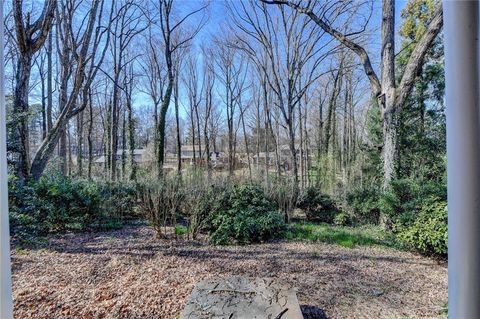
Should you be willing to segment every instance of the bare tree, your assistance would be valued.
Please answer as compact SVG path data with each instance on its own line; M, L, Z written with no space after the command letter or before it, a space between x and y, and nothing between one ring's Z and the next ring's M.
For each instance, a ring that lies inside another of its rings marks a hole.
M104 0L94 0L90 8L84 18L87 21L83 30L74 31L73 18L73 14L79 6L75 4L75 0L69 0L62 4L61 12L63 12L59 19L64 40L70 46L70 50L65 50L61 59L63 71L62 75L70 77L70 71L72 80L70 92L66 94L67 88L69 85L67 80L61 80L60 96L60 113L56 121L41 144L34 157L30 170L31 175L34 179L38 179L42 174L48 162L51 157L60 137L62 131L66 129L67 122L86 108L88 99L83 99L84 103L78 105L77 101L82 89L87 92L105 56L109 35L110 18L106 26L102 26L100 17L103 12L104 4ZM72 72L66 64L75 62L75 70ZM109 16L111 19L113 10L111 10ZM100 45L104 41L103 50L101 45Z
M127 126L126 130L128 130L128 143L124 143L123 149L126 150L126 144L128 144L130 173L129 179L135 181L137 173L137 165L135 159L135 124L133 110L133 92L135 84L134 81L135 76L134 72L133 63L131 63L128 68L124 73L124 84L123 84L125 96L125 103L127 115ZM127 134L124 132L124 136Z
M224 92L222 96L223 103L225 104L226 110L228 134L228 153L229 175L233 177L236 160L236 154L235 150L236 144L236 134L238 127L235 120L237 116L239 101L245 89L247 75L248 73L246 69L245 56L241 51L231 46L227 45L228 41L217 39L216 44L215 60L216 64L215 71L217 77L223 85Z
M289 14L280 7L280 15L279 20L275 21L265 4L252 0L246 4L241 1L240 8L233 7L235 14L233 14L235 23L249 39L256 41L263 47L266 53L268 64L262 67L269 67L269 72L265 72L269 86L275 94L275 104L280 111L288 136L290 155L294 184L298 186L298 165L295 124L296 109L309 86L323 74L319 72L320 63L330 54L329 50L325 51L330 45L328 41L319 47L315 46L324 33L310 23L309 19L301 17L300 13L294 12ZM255 56L255 52L248 40L237 37L245 49Z
M160 109L158 123L156 130L157 171L160 178L163 174L164 153L165 141L165 128L167 112L169 107L175 79L174 72L174 65L173 56L175 52L189 43L197 34L203 26L205 22L204 18L195 26L191 32L181 32L181 26L185 24L189 18L204 10L207 6L206 4L187 13L178 19L174 19L173 14L174 4L174 0L159 0L158 4L159 20L158 24L160 28L164 43L164 57L167 73L167 83L165 91L163 95L162 102Z
M212 169L211 158L211 133L209 129L209 122L210 124L214 109L214 96L215 78L214 67L213 63L210 59L206 59L207 55L209 54L209 50L202 48L203 56L205 57L204 62L204 90L205 104L203 118L203 130L205 150L205 159L207 170L208 175L210 178Z
M186 75L184 80L187 91L189 108L188 110L190 121L190 129L191 141L193 149L193 164L195 168L202 157L200 123L199 110L203 97L203 80L201 84L198 71L197 59L192 52L187 59L186 68ZM197 151L197 146L198 148L198 154Z
M44 44L52 27L57 0L49 0L44 3L43 9L40 15L35 21L31 21L31 12L24 14L22 6L23 0L13 0L13 13L15 24L16 36L18 51L18 56L16 68L16 79L14 99L14 125L13 132L14 136L9 137L11 141L17 141L16 146L13 153L17 153L18 157L16 161L16 172L21 181L29 177L30 154L30 148L28 123L29 105L28 99L30 75L33 56Z
M265 3L289 6L296 11L306 15L326 32L357 55L361 62L371 86L372 95L377 98L381 113L383 124L383 147L382 147L384 178L383 187L387 187L395 176L395 166L397 150L397 141L396 134L398 123L398 117L413 86L415 78L423 63L424 58L443 25L443 14L441 1L438 6L429 25L421 38L416 44L409 58L399 84L395 84L395 49L394 45L395 19L395 0L383 0L382 5L381 78L380 81L372 66L370 57L364 47L363 47L350 38L364 30L344 34L332 26L327 17L324 17L324 12L315 12L317 1L308 1L304 7L300 3L286 0L259 0Z
M134 60L137 56L126 58L126 51L136 36L148 28L148 25L143 18L145 15L143 10L134 0L129 0L124 3L116 2L117 9L116 13L118 17L115 21L112 29L115 35L112 42L113 68L114 70L112 79L113 83L113 88L111 116L110 151L110 176L111 180L115 180L117 175L117 165L116 167L118 144L118 127L120 107L120 94L122 89L120 76L124 71L125 67Z

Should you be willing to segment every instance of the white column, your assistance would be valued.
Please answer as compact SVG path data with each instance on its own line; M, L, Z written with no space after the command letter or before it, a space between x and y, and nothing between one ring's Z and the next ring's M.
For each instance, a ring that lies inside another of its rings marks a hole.
M448 199L448 232L449 238L448 251L449 317L457 319L480 318L480 153L479 66L479 5L477 1L448 1L444 2L444 29L445 51L446 94Z
M6 118L5 101L4 78L4 36L3 13L3 0L0 4L0 81L0 251L0 319L7 319L13 318L13 306L12 297L11 274L10 251L9 220L8 207L7 163L6 148Z

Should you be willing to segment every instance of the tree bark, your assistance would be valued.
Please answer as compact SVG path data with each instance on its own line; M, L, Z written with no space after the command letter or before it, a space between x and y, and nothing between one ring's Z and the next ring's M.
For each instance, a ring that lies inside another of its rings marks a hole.
M64 107L62 107L56 122L48 133L46 137L42 142L34 157L30 170L31 177L36 180L40 178L59 140L62 130L64 130L70 118L82 111L79 107L75 113L76 102L81 88L85 83L85 67L87 55L93 31L95 21L100 0L95 0L92 4L92 8L90 11L86 28L82 41L80 52L76 56L77 64L74 76L71 92ZM61 97L65 92L60 92Z
M28 96L30 75L32 64L32 57L43 45L51 29L56 7L56 0L50 0L45 2L41 14L36 21L30 22L28 17L25 21L22 6L23 1L17 0L13 2L12 8L15 26L17 45L19 53L17 64L13 106L13 134L10 138L11 141L17 141L12 152L17 154L15 169L18 178L22 182L29 177L30 159L29 122L29 107ZM26 15L30 18L30 13Z
M52 32L50 32L48 37L47 52L47 106L46 110L47 126L47 132L51 129L53 125L52 111L53 105L53 88L52 83L53 75L52 54L53 50L52 45L53 47L52 41L53 43L52 36Z
M178 67L177 65L174 87L174 104L175 110L176 132L176 139L177 147L176 145L177 159L177 170L178 174L181 174L182 167L181 154L181 143L182 145L180 131L179 110L179 72Z
M15 167L17 177L22 181L28 178L29 174L30 156L29 125L29 115L28 117L29 107L28 96L30 75L32 59L32 54L28 52L17 58L16 83L14 97L14 115L13 119L14 127L14 136L9 137L11 141L16 141L12 144L15 145L13 151L18 154Z
M165 133L166 117L172 93L173 86L174 80L170 70L167 86L161 106L159 114L159 119L157 129L157 173L159 178L163 177L164 154L165 140Z
M82 176L83 174L83 129L84 125L83 116L83 112L80 112L77 116L77 173L76 171L77 176ZM88 103L87 101L83 102L82 100L82 103Z
M93 122L94 118L93 113L93 103L91 93L89 89L89 100L88 98L89 104L89 122L87 138L88 142L88 171L87 175L90 180L92 176L93 152Z

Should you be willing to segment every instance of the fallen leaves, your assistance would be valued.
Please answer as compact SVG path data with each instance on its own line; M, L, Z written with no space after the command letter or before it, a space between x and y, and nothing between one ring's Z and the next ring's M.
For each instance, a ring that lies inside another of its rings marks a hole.
M438 317L438 311L447 301L447 268L434 261L414 254L387 249L367 247L350 249L319 243L283 242L237 247L213 247L198 241L156 239L154 231L145 225L110 232L62 235L50 237L47 251L29 251L25 254L12 253L15 318L148 318L173 319L177 317L196 282L214 276L230 276L271 277L278 278L296 287L300 304L322 308L330 318L372 318L389 318L406 316L420 318Z

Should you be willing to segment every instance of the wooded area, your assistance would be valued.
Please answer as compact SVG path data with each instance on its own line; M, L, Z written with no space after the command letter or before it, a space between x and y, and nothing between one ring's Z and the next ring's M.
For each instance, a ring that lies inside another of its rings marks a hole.
M114 229L139 220L151 226L159 239L204 239L214 245L247 244L275 239L337 242L339 230L342 245L381 244L441 258L447 257L446 160L444 89L443 17L441 0L410 0L400 6L393 0L332 1L310 0L177 1L173 0L60 0L30 1L14 0L5 4L5 51L10 219L13 241L25 244L56 233ZM348 227L348 232L371 227L382 233L381 241L343 233L342 227ZM335 234L330 236L324 225L331 225Z
M443 102L444 89L441 4L434 1L411 1L401 10L398 40L395 31L395 2L382 1L381 24L371 23L379 4L374 2L266 1L177 3L171 0L149 1L48 1L44 3L13 1L4 20L7 28L6 65L11 95L7 96L9 120L8 145L12 190L44 183L60 177L73 183L86 179L94 183L106 183L111 187L130 185L130 191L157 226L175 225L184 197L163 198L167 189L176 194L190 187L197 189L190 207L206 196L204 185L255 183L276 203L286 222L290 221L296 208L304 209L302 201L318 201L319 210L337 210L345 224L379 223L387 230L411 229L430 204L445 206L445 120ZM23 211L25 195L12 191L12 205ZM226 14L216 29L208 29L210 21L219 9ZM190 226L200 217L183 216ZM334 220L319 213L318 220L329 222Z

